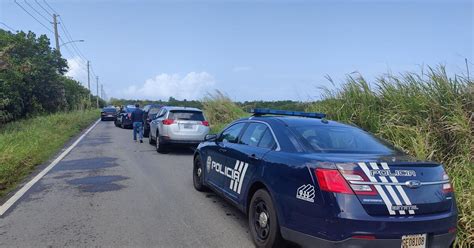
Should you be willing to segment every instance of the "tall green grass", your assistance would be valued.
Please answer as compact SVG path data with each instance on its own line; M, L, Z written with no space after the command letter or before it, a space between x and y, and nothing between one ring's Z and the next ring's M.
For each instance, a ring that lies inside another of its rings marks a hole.
M99 112L96 110L88 110L65 113L60 113L32 118L9 123L4 126L0 130L0 197L4 195L13 188L33 170L38 165L46 161L63 147L68 140L99 118Z
M408 73L400 75L384 75L378 78L375 83L370 84L361 76L349 76L344 84L338 89L324 89L323 100L313 104L308 110L326 112L330 119L355 124L390 141L410 154L420 159L433 160L444 164L455 188L459 212L459 221L457 241L457 247L470 247L474 246L473 210L472 205L474 154L474 83L463 76L457 75L449 78L444 67L440 66L420 73Z
M211 133L217 133L228 124L233 121L248 115L247 113L238 106L225 94L220 91L216 90L215 92L211 92L206 95L202 101L203 107L204 112L206 117L210 124L211 129Z

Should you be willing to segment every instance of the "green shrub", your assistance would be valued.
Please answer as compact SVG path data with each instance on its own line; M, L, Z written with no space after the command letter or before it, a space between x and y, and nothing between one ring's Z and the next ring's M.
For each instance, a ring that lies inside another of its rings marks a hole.
M217 133L224 127L231 122L235 120L249 115L234 103L229 97L220 91L217 90L213 93L208 93L204 98L202 102L205 115L208 120L210 124L211 129L211 133Z

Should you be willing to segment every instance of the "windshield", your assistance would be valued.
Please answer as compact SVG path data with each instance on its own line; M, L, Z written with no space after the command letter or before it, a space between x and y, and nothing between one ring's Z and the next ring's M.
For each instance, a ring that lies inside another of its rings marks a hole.
M291 128L305 146L314 152L343 153L358 153L381 154L391 154L400 152L390 144L375 137L364 131L354 127L345 127L323 126L319 125L317 126L313 125L311 126L305 126L293 127Z
M176 110L170 112L168 119L179 120L188 120L199 121L203 121L205 120L202 112L198 111L177 110Z

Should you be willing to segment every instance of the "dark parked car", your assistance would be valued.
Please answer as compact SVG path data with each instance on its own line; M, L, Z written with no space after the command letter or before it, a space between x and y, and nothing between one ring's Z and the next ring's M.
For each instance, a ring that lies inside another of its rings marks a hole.
M230 124L219 135L209 135L198 147L194 156L193 182L196 189L202 191L208 187L227 199L248 215L250 234L257 247L276 247L284 240L289 240L307 247L400 247L405 248L450 247L456 236L457 210L452 186L442 164L436 162L415 160L391 145L356 127L324 119L325 114L261 109L255 109L252 117L241 119Z
M150 128L150 122L155 118L157 114L163 106L162 105L154 104L148 104L150 105L146 105L143 109L144 113L144 131L143 133L144 137L148 137L149 136Z
M115 126L123 128L132 128L133 122L132 124L131 117L131 113L135 110L135 106L133 105L128 105L120 111L117 115L115 122Z
M101 114L101 121L110 120L111 120L115 121L116 117L116 112L118 111L114 108L116 107L106 107L102 109Z

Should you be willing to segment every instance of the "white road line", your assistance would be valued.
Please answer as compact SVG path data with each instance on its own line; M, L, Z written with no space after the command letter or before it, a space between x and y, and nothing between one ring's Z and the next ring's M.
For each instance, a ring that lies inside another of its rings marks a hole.
M57 164L88 134L100 121L100 118L70 146L64 151L50 164L30 181L26 184L19 190L8 200L0 207L0 217L13 205L36 183L43 177Z

